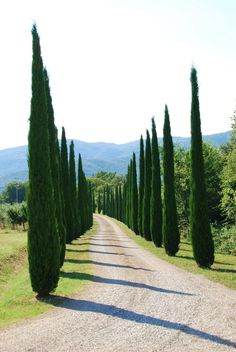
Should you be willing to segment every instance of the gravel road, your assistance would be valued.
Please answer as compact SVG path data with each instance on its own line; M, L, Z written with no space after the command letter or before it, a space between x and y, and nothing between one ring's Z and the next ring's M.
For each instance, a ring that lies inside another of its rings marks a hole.
M91 240L91 258L95 267L95 276L91 278L92 283L88 289L78 296L66 299L61 306L39 317L0 331L0 352L40 351L45 352L77 351L82 352L99 351L103 352L110 351L146 351L170 351L203 352L232 351L236 350L236 292L214 283L198 275L194 275L177 268L159 259L139 247L122 232L111 219L98 215L94 215L100 227L97 233Z

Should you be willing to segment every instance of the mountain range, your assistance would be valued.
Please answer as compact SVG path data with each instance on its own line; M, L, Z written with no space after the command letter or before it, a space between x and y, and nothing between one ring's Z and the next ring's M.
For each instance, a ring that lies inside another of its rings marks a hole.
M84 170L86 175L90 176L100 171L116 172L118 174L126 174L128 164L133 152L138 156L139 152L139 140L123 144L105 143L104 142L90 143L77 140L74 140L75 152L75 157L78 161L78 153L80 153L82 157ZM0 191L5 188L6 184L12 181L26 181L28 177L27 162L27 146L22 146L0 150ZM217 147L225 143L229 140L231 132L227 130L227 132L216 134L203 136L203 140ZM185 148L189 148L190 144L190 137L173 137L173 142ZM159 144L162 145L162 138L159 139ZM68 146L70 142L68 139Z

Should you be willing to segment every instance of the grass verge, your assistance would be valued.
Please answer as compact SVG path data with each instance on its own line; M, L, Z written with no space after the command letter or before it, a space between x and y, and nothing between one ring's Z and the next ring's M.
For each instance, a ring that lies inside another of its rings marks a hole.
M149 251L160 258L178 267L193 273L202 275L213 281L224 285L232 289L236 289L236 256L230 255L225 254L215 253L215 261L211 269L203 269L198 267L193 257L192 246L185 242L180 242L180 249L176 256L177 257L170 257L166 255L164 248L158 248L151 242L146 241L145 239L140 236L135 235L135 233L129 229L126 225L114 219L114 221L122 230L125 233L140 246Z
M23 319L34 317L51 309L52 307L47 300L37 300L35 294L32 290L29 277L26 250L26 233L23 246L20 245L16 250L8 251L8 256L5 256L5 262L14 254L15 262L19 264L13 266L9 266L7 272L4 268L0 273L0 328L2 328L19 321ZM92 265L89 261L89 241L96 232L98 227L99 226L95 223L93 227L77 240L74 240L71 245L67 245L66 258L65 262L61 270L61 274L57 289L55 290L54 294L60 297L60 296L67 297L84 290L91 281L89 280L74 280L73 275L78 272L85 274L92 274ZM5 238L6 247L9 247L8 242ZM78 259L82 262L78 265Z

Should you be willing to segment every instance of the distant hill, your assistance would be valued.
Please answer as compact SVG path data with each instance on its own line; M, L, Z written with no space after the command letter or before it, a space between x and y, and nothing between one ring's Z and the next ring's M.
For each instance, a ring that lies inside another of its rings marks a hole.
M78 153L81 153L83 161L84 170L87 176L91 176L99 171L106 171L115 172L118 174L125 174L127 170L127 166L133 152L139 155L139 141L135 141L123 144L105 143L101 142L95 143L90 143L74 140L76 161L78 158ZM26 181L28 177L27 164L27 146L18 147L0 150L0 191L5 188L7 183L13 181ZM230 136L230 131L222 133L203 136L203 139L208 142L217 147L227 142ZM189 148L190 142L190 137L173 137L174 143L180 145L185 148ZM162 144L162 139L158 139L161 146Z

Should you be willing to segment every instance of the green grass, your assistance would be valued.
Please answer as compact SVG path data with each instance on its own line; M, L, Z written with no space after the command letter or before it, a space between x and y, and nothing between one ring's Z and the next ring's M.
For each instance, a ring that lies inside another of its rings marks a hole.
M22 241L15 238L17 242L22 243L18 246L14 243L13 236L11 239L10 234L0 233L0 244L5 243L6 251L2 251L6 263L13 254L18 265L13 265L10 272L5 270L0 271L0 327L5 327L18 321L36 316L47 311L53 307L49 304L49 300L38 300L35 293L32 290L29 277L26 250L26 234L24 234L24 240ZM92 229L88 231L79 239L73 241L71 245L67 245L66 259L61 272L61 276L58 284L58 288L55 290L54 294L60 297L67 297L84 290L91 281L84 279L87 275L83 275L83 280L74 280L73 275L77 272L84 274L92 274L92 265L89 261L89 240L97 230L98 226L96 223ZM57 298L51 298L54 299L53 305L56 305ZM14 236L21 236L21 233L15 233ZM78 258L81 262L79 265L77 261ZM84 252L77 252L82 249ZM24 250L21 249L23 245Z
M170 257L166 255L164 248L156 248L152 242L148 242L140 236L135 235L126 225L116 220L114 220L117 224L123 231L125 233L140 246L149 251L160 258L178 267L191 272L195 274L199 274L204 276L211 280L222 284L232 289L236 289L236 256L224 254L215 253L215 261L211 269L203 269L198 267L193 257L192 246L185 242L181 242L179 251L175 257Z

